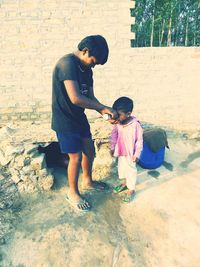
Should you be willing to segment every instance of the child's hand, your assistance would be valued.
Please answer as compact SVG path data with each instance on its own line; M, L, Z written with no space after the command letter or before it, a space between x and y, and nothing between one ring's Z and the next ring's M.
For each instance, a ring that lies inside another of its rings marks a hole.
M133 154L132 161L134 162L138 162L139 159L134 155Z
M118 121L114 119L113 119L106 120L112 124L117 124L118 122Z
M114 152L114 150L110 150L110 153L113 158Z

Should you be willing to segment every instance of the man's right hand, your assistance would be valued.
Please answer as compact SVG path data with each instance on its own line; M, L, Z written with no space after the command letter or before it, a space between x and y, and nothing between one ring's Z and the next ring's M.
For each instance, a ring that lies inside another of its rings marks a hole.
M108 114L112 116L112 119L107 121L116 120L118 116L117 112L113 109L109 107L106 106L105 108L99 111L101 114L101 115Z

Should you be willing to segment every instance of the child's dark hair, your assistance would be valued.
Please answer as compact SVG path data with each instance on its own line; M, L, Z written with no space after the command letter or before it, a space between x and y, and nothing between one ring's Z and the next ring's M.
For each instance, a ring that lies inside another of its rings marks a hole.
M108 45L104 37L100 35L92 35L84 38L78 45L78 49L81 51L85 48L87 48L89 51L89 56L93 56L96 58L97 62L97 64L101 64L102 65L106 63L108 58L109 50Z
M126 97L121 97L117 99L114 103L112 107L114 110L118 111L122 111L126 113L128 112L132 112L134 106L133 102L130 98Z

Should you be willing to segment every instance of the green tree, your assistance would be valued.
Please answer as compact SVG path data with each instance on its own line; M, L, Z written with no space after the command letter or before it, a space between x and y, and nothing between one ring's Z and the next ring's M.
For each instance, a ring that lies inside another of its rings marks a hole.
M132 27L132 31L136 32L136 39L132 42L132 46L136 47L155 46L200 46L200 0L136 0L136 8L131 10L131 15L136 17L136 24Z

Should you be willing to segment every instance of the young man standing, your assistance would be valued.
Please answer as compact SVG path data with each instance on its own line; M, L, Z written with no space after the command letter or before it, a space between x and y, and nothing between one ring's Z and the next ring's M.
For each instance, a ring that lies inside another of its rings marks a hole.
M68 154L69 158L68 171L69 189L67 197L70 203L80 210L86 211L91 208L90 204L84 199L80 195L78 187L78 179L80 169L82 165L83 177L83 187L87 189L93 189L97 187L102 187L102 184L92 181L92 165L94 157L94 146L91 136L90 127L86 116L84 112L85 108L96 110L101 114L110 114L114 120L117 114L113 109L102 104L95 98L93 88L93 77L92 68L99 64L103 65L107 62L109 50L105 38L99 35L85 37L78 45L78 49L75 53L67 54L58 61L54 69L53 76L52 109L52 129L56 132L62 153Z

